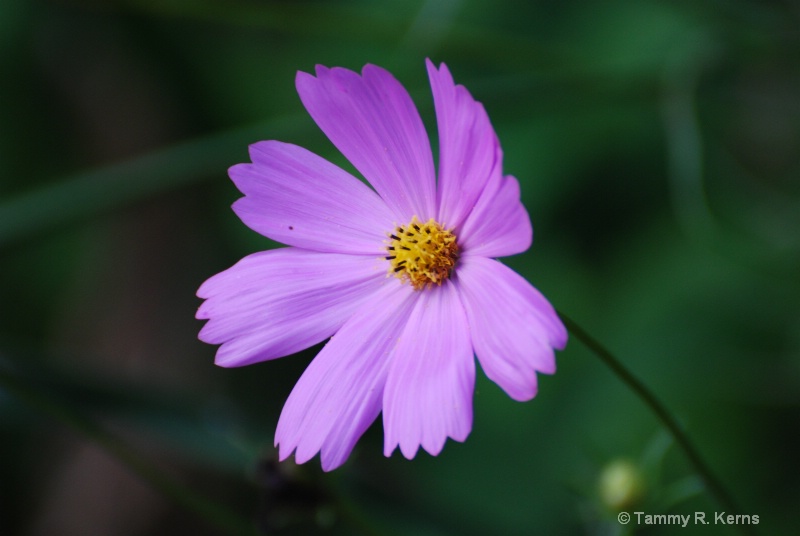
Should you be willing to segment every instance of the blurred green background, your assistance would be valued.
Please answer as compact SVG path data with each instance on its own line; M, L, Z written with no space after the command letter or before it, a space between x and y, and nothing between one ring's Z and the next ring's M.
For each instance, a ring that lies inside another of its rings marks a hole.
M322 64L359 70L368 62L386 67L410 90L433 137L436 125L423 59L443 62L487 109L505 152L505 170L519 178L537 238L531 251L506 261L609 348L669 406L746 513L759 516L759 534L796 534L800 488L800 4L787 0L517 2L492 0L295 2L198 0L3 0L0 10L0 370L0 535L100 535L221 534L223 530L154 489L97 443L98 430L64 423L76 415L98 424L167 477L234 512L259 529L277 534L514 535L549 534L737 534L725 526L651 527L616 523L618 509L662 515L722 511L703 490L685 458L644 405L574 338L558 357L559 373L540 379L539 395L532 403L518 404L478 373L473 432L464 445L449 441L440 457L383 458L380 421L367 432L344 468L323 475L317 462L276 464L272 438L282 404L318 347L288 358L235 370L213 366L215 348L198 342L195 291L203 281L249 253L275 245L244 226L228 207L239 195L225 174L228 166L247 160L247 144L266 138L294 142L352 170L306 114L294 90L294 73ZM601 476L610 467L632 472L638 484L622 499L603 498Z

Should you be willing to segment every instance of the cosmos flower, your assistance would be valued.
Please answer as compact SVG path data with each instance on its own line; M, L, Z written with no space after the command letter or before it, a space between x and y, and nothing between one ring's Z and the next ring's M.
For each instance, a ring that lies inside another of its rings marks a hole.
M515 177L502 175L502 152L485 110L462 85L455 85L447 66L426 62L434 100L439 136L438 181L428 136L409 94L389 72L370 64L359 74L343 68L316 67L316 76L299 71L295 82L301 101L318 126L371 185L373 189L340 168L301 147L277 141L261 141L249 147L252 163L234 165L228 174L244 196L233 204L234 211L250 229L290 247L255 253L206 281L197 292L203 301L196 318L209 319L198 337L207 343L220 344L215 363L225 367L237 367L286 356L331 338L300 377L282 410L275 437L281 461L295 452L296 462L303 463L320 453L324 471L344 464L358 439L382 412L385 456L399 447L405 458L414 458L420 446L434 456L441 451L447 437L463 442L471 431L476 356L485 374L515 400L530 400L537 393L537 373L555 372L554 350L566 346L567 332L549 302L521 276L494 259L527 251L532 241L532 228Z

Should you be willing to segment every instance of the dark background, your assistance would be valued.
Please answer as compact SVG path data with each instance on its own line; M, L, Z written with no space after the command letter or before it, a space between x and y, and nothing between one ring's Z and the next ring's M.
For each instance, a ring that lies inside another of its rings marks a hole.
M371 427L343 468L323 475L316 459L303 466L276 464L272 438L282 403L318 347L288 358L237 370L213 366L215 348L198 342L195 291L202 282L248 253L275 246L244 226L228 207L239 195L225 173L230 165L247 160L247 144L266 138L294 142L352 170L307 116L293 88L296 70L311 71L316 63L355 69L372 62L390 70L410 90L433 137L436 125L423 59L441 60L487 109L505 151L505 171L518 177L536 234L532 250L506 261L609 348L669 406L746 514L758 515L760 534L795 534L800 500L800 124L800 4L788 1L654 1L521 2L484 0L358 2L2 0L0 18L0 371L0 535L219 534L221 529L157 491L96 441L98 433L68 424L72 414L99 424L164 476L278 534L622 534L736 534L725 526L649 527L617 524L617 509L665 515L721 511L651 412L574 337L558 358L559 372L541 379L537 399L517 404L479 373L473 432L464 445L449 441L440 457L383 458L381 425ZM628 461L641 491L622 504L610 504L599 491L600 474L620 458Z

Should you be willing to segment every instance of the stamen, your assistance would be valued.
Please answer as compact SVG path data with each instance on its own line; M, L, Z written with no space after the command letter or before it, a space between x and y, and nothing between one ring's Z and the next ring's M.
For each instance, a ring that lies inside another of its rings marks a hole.
M409 281L415 290L420 290L441 284L450 276L458 258L458 247L455 235L433 219L424 224L415 217L406 226L397 226L389 236L393 241L386 247L389 254L386 259L390 261L390 271L403 281ZM420 236L426 238L421 241Z

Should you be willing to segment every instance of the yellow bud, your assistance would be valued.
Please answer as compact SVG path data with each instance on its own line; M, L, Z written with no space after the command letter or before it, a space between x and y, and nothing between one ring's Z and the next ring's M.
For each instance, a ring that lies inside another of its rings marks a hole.
M645 492L645 482L640 470L632 461L625 459L617 459L606 465L599 478L599 492L602 503L613 510L619 510L627 508L639 501Z

